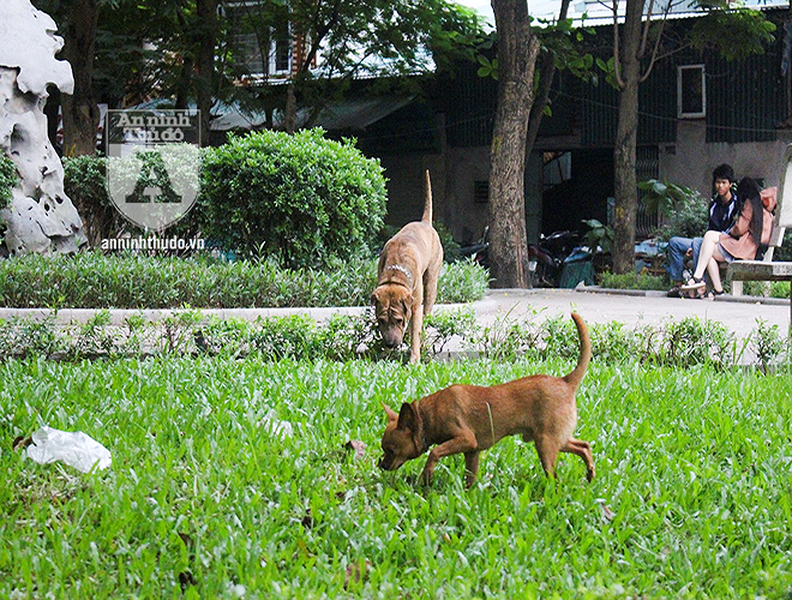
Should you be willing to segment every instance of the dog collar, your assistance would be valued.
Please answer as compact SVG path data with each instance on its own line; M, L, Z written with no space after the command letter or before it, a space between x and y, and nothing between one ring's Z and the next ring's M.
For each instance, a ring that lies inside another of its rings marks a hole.
M384 268L384 270L395 270L401 272L406 275L408 279L411 287L413 284L413 277L409 270L402 266L398 264L393 264Z

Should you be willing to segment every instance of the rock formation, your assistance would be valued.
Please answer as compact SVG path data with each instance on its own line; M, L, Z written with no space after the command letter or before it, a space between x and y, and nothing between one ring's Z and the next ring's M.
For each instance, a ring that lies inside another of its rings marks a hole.
M19 175L19 183L12 193L11 203L0 211L0 235L3 239L0 250L4 254L73 252L86 242L82 222L73 204L64 192L63 166L47 136L47 120L43 110L48 95L47 86L52 83L65 93L73 93L74 82L70 64L54 57L63 45L63 39L55 35L57 27L51 17L33 7L29 0L1 0L0 5L0 150L14 162Z

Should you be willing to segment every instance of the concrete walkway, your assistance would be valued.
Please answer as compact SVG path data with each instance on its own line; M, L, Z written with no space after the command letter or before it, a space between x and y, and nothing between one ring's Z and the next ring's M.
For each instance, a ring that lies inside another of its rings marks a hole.
M538 310L547 317L567 315L573 310L579 313L589 323L600 323L618 321L630 327L642 324L661 324L670 319L678 320L694 316L704 320L720 321L741 340L747 337L757 328L757 320L762 319L770 326L778 325L780 332L787 332L790 325L790 302L784 299L762 299L761 303L755 298L720 297L714 300L700 300L669 298L662 292L647 292L631 290L604 290L597 288L582 288L577 290L559 289L513 290L491 290L483 300L473 304L482 323L488 323L496 317L509 313L509 318L523 318Z

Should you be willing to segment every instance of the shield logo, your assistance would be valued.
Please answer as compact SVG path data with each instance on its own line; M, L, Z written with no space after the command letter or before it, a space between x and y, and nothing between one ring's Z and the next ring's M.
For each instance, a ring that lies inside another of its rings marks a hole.
M141 228L159 233L183 218L195 204L200 188L201 159L200 154L200 119L197 111L175 110L112 110L107 114L107 188L111 201L126 219Z

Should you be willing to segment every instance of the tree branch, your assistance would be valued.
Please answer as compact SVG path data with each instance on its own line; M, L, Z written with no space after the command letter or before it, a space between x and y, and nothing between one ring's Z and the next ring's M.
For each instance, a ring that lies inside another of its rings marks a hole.
M618 88L624 88L624 82L621 76L620 60L619 34L618 15L618 0L612 0L613 22L614 54L613 52L614 60L614 78Z
M664 29L668 20L668 15L672 4L670 1L664 12L662 21L660 23L660 28L657 35L651 57L645 73L639 77L639 83L643 83L649 76L658 59L659 49L663 34ZM650 22L651 12L648 19L647 17L647 26ZM642 49L641 57L642 56L645 49ZM645 31L648 33L648 25Z

